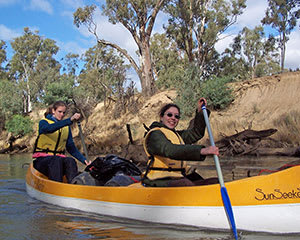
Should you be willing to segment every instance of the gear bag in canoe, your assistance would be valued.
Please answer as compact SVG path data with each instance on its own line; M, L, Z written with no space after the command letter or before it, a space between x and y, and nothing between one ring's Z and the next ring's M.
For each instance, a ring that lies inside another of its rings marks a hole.
M140 170L134 163L128 160L112 154L110 154L103 157L98 157L89 165L85 168L84 172L79 175L73 179L72 183L76 184L91 185L98 185L121 186L125 186L140 181L140 176L142 172Z

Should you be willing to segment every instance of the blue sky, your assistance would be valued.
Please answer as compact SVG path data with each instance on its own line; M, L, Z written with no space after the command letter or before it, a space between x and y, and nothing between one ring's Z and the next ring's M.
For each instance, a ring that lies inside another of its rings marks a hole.
M81 54L96 43L95 38L89 34L85 28L78 29L73 23L73 14L77 8L97 2L97 5L100 6L105 3L105 0L92 1L88 0L0 0L0 39L5 41L8 46L7 50L10 55L9 42L14 38L22 35L24 27L28 27L32 30L38 30L41 36L55 40L60 49L57 57L58 61L68 53L76 53ZM230 44L236 33L244 27L252 28L260 24L260 20L264 17L264 13L267 7L267 0L248 0L246 9L243 14L238 18L238 22L226 33L227 37L216 45L217 50L222 51ZM135 52L137 48L131 36L125 28L121 25L113 25L109 23L106 17L101 15L99 8L95 17L98 25L98 33L101 38L116 43L127 50L136 60ZM290 40L287 45L286 56L286 67L294 69L299 67L300 51L298 47L300 36L299 25L294 32L290 35ZM155 25L154 32L160 32L162 29L162 23L167 23L165 18L161 13L157 19ZM136 78L133 73L132 78Z

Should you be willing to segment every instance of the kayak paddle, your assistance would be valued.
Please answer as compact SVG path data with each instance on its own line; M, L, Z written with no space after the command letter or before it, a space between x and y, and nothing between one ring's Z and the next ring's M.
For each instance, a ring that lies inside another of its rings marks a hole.
M217 155L213 155L216 167L218 177L221 188L221 194L223 202L224 207L226 211L227 217L231 227L233 233L236 240L238 239L237 229L236 228L235 221L229 196L227 190L225 186L221 169L218 156ZM202 108L203 113L207 129L209 136L211 146L215 146L215 145L212 133L205 104L203 104L201 108Z

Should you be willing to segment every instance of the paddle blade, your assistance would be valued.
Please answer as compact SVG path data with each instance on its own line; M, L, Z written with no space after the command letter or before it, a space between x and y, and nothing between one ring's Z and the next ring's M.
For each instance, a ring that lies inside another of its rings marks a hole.
M237 231L233 214L232 207L228 194L227 189L225 187L221 187L221 193L223 201L224 206L226 211L227 216L231 225L231 228L233 232L234 236L236 240L238 239L238 236Z

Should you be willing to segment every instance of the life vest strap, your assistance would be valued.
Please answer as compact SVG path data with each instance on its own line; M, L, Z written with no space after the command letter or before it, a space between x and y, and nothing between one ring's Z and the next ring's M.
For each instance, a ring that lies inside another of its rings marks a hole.
M34 152L34 153L38 152L49 153L53 153L54 155L59 154L65 154L65 151L53 151L49 149L45 149L37 148Z

